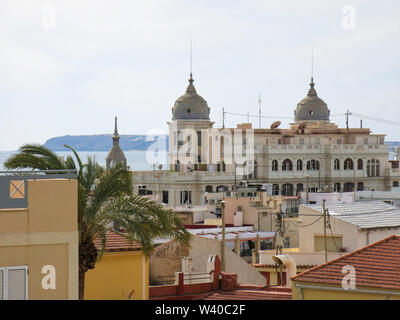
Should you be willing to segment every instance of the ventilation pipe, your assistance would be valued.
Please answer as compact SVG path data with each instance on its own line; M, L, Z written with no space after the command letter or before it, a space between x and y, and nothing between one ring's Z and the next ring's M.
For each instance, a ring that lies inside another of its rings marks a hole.
M297 269L296 264L294 260L291 256L287 255L275 255L271 257L276 263L280 265L284 265L286 268L286 286L290 288L292 287L290 278L297 274Z

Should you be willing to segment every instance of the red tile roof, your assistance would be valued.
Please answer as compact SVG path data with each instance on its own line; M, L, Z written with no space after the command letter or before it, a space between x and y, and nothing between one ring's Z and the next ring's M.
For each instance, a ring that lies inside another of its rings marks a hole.
M123 234L115 231L108 231L107 236L107 241L105 249L105 251L111 251L132 250L141 250L142 248L141 244L139 242L133 241L132 244L130 242ZM94 240L94 244L99 250L101 247L101 241L98 237Z
M273 264L254 264L253 267L258 268L275 268L275 265ZM310 269L314 267L316 267L316 265L297 265L297 268L304 269ZM286 267L284 266L283 266L284 268Z
M355 270L356 287L365 287L400 290L400 236L393 235L391 236L338 258L303 272L293 277L292 280L306 282L326 284L341 285L342 280L346 273L342 273L343 266L348 265L353 266Z
M236 289L232 290L224 291L220 290L209 292L196 300L291 300L292 296L291 291L277 291L251 290L247 290Z

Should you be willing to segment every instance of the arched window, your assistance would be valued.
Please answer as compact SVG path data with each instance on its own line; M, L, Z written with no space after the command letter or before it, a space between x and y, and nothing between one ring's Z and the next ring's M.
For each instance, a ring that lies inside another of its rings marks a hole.
M310 160L308 161L307 162L307 170L319 170L320 168L319 161L317 160Z
M277 160L273 160L272 163L272 171L278 171L278 161Z
M341 188L341 184L339 183L335 183L334 186L334 192L340 192Z
M353 160L349 158L347 158L344 162L344 170L353 170L354 168Z
M297 160L297 169L298 171L302 171L303 169L303 164L302 160L298 159L300 160Z
M399 181L393 181L393 187L399 187Z
M339 159L335 159L334 162L334 170L340 170L340 160Z
M272 189L272 194L275 195L279 195L279 185L277 184L273 184Z
M357 168L358 170L362 170L363 168L363 160L362 159L358 159L357 164Z
M292 165L292 161L289 159L285 159L282 163L282 171L292 171L293 167Z
M296 190L297 195L299 192L303 192L303 187L304 189L303 184L299 183L298 185L297 183Z
M344 182L344 192L353 192L354 190L354 183L350 182L346 182L345 184Z
M357 185L357 191L363 191L364 190L364 186L363 182L358 182Z
M206 186L205 188L205 192L209 192L209 193L213 192L213 187L211 186Z
M228 187L223 185L219 186L217 186L216 191L219 192L223 192L228 191Z
M285 196L293 196L293 185L291 184L283 184L282 189L282 195Z

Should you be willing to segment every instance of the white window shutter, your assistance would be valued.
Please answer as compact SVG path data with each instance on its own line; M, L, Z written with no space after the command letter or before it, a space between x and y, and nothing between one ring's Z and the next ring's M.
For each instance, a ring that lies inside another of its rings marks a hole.
M13 268L7 268L7 300L23 300L27 299L26 295L27 283L27 269L22 267L17 267Z
M5 272L4 268L0 268L0 300L4 300L5 299L4 295L5 281Z

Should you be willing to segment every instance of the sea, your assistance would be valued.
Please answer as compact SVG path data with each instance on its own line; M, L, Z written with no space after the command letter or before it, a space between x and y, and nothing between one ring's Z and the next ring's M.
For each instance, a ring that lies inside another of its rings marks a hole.
M157 169L161 164L163 169L168 169L168 156L167 152L161 152L154 154L150 152L144 151L124 151L125 156L127 160L127 164L130 170L153 170L154 163ZM91 157L101 165L105 167L106 163L105 159L108 153L109 152L91 151L78 151L79 156L83 162L86 162L87 158ZM3 164L11 155L16 153L18 151L0 151L0 170L5 170ZM61 152L55 152L60 156L65 158L70 155L74 158L73 152L63 151ZM393 152L389 152L389 159L392 160L393 158Z
M124 151L125 156L127 160L127 164L130 170L153 170L154 163L156 168L161 164L163 169L168 169L168 156L166 152L161 152L157 154L148 153L147 151ZM109 152L91 151L78 151L79 156L84 163L86 162L88 157L92 157L96 162L105 167L106 163L105 159L108 153ZM5 170L3 164L9 157L18 151L0 151L0 170ZM69 155L74 158L73 152L64 151L60 152L54 152L65 159Z

